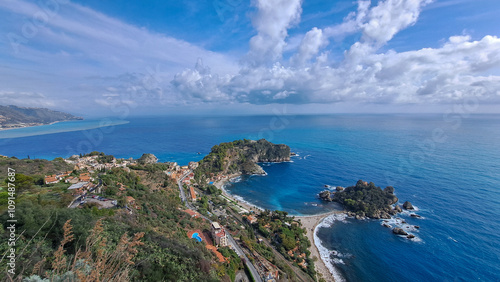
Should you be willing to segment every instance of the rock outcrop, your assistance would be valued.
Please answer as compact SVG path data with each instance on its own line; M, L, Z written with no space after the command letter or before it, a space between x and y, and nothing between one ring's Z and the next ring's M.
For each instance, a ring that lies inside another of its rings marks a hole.
M244 139L246 140L238 140L213 146L210 153L201 160L195 172L195 177L201 175L209 176L221 174L224 175L235 173L250 174L266 174L264 170L256 163L269 162L279 162L290 161L290 147L283 144L274 144L264 139L261 139L257 141Z
M413 210L414 208L410 202L409 201L405 201L403 205L403 208L407 210Z
M138 163L142 165L153 164L158 162L158 158L155 155L151 154L143 154L137 161Z
M394 211L396 211L398 213L402 212L402 210L400 206L398 205L396 205L394 209Z
M397 235L401 235L406 236L409 234L401 228L397 227L393 229L392 232Z
M332 193L330 191L326 190L319 193L319 195L320 199L331 202L332 200L333 202Z

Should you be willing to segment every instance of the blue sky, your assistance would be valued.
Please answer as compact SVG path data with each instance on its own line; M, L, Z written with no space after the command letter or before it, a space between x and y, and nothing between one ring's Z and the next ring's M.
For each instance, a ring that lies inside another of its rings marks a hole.
M271 0L144 1L90 0L84 1L52 0L36 1L6 0L0 2L1 34L0 41L0 104L47 107L87 115L195 114L271 113L285 109L289 113L382 112L445 112L457 105L474 104L476 112L499 112L500 94L500 23L500 2L495 0L391 0L369 1Z

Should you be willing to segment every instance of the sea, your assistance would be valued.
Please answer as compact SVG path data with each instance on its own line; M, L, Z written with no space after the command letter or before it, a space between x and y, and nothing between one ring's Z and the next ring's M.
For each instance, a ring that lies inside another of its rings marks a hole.
M0 155L51 159L99 150L121 158L138 158L144 153L152 153L162 161L176 162L181 165L202 159L215 144L241 139L266 139L274 143L286 143L296 155L287 163L261 163L267 176L246 176L235 179L225 187L234 196L265 209L286 211L292 215L313 215L339 209L338 204L323 202L318 197L319 192L339 186L347 187L361 180L371 182L380 187L393 186L400 204L408 200L415 206L415 210L401 214L385 222L381 220L357 220L340 216L327 217L316 229L317 245L330 270L341 280L350 281L500 281L500 115L456 113L436 114L384 114L287 115L276 113L272 115L220 117L132 117L125 119L106 118L64 122L44 126L0 131ZM412 239L395 235L383 223L393 227L397 226L416 236ZM411 217L411 213L419 214L420 218Z

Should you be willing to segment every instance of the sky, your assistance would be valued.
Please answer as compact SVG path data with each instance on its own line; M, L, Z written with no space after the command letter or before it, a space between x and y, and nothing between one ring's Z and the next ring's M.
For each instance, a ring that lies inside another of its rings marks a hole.
M110 116L184 114L219 115L224 114L321 113L442 113L452 111L466 111L478 113L500 112L500 0L384 0L374 1L264 0L203 0L199 1L131 0L41 0L37 1L1 0L0 8L0 104L50 108L84 116Z

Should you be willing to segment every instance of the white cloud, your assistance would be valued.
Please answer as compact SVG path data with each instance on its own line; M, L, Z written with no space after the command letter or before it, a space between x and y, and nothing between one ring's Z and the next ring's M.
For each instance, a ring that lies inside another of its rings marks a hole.
M216 101L218 96L224 101L258 104L279 103L289 103L294 104L351 102L380 104L449 103L457 100L472 98L500 104L500 77L486 74L500 67L500 39L494 36L486 36L479 40L473 40L467 36L452 36L441 48L428 48L398 53L391 50L384 53L377 53L378 49L389 41L400 31L412 25L417 21L422 7L432 1L426 0L381 0L375 7L370 7L370 1L358 1L358 11L348 15L340 25L327 27L325 29L315 28L306 33L288 65L280 59L281 47L286 36L291 20L283 20L274 31L274 42L280 44L259 45L258 53L252 48L250 54L260 54L269 63L243 66L237 75L219 76L186 71L177 75L174 84L175 88L184 90L185 95L190 92L189 87L204 101ZM340 62L332 62L328 60L328 38L337 39L356 32L361 34L361 39L345 51L345 59ZM270 11L282 11L286 19L296 19L300 17L290 10L284 11L281 3L274 9L268 6L260 7L259 14L253 22L261 37L261 27L268 23ZM179 78L184 77L188 83L183 84ZM255 42L251 41L249 45L253 48ZM293 11L301 11L294 6Z
M411 104L447 103L476 96L486 103L500 103L500 76L496 75L500 67L500 39L493 35L474 40L467 36L451 36L440 48L427 48L399 53L391 50L383 52L378 51L400 31L416 23L423 7L432 1L426 0L380 0L373 7L370 1L358 1L358 11L346 15L342 24L313 28L304 34L288 38L289 29L299 24L302 11L300 0L255 0L254 5L258 9L251 21L257 33L249 42L249 51L239 67L235 58L209 51L181 40L134 26L73 3L61 4L57 11L48 15L47 22L39 25L33 36L23 37L24 21L44 10L35 4L24 1L0 1L0 16L5 20L0 24L7 33L15 33L25 39L18 47L19 52L15 53L7 37L0 38L0 54L12 54L0 64L0 103L7 104L54 106L60 108L89 109L96 105L109 108L119 105L132 109L142 106L161 107L177 104L227 104L248 103L258 105L277 103L303 104L330 103ZM341 40L355 33L360 39L346 49L340 62L330 59L329 42Z
M58 6L48 7L41 6L45 1L34 2L22 1L0 1L0 16L3 20L0 26L5 34L12 35L0 37L0 53L8 56L9 60L3 60L0 69L0 89L18 92L40 92L56 101L64 98L79 102L57 106L77 110L88 109L95 104L106 105L101 96L109 92L108 87L115 87L121 91L119 95L124 96L139 92L132 87L143 87L145 83L137 78L146 79L153 68L158 81L156 87L162 90L162 95L171 97L163 97L161 102L178 101L176 94L169 90L172 77L181 70L192 66L200 56L216 71L225 73L237 72L238 64L235 59L223 54L212 52L184 41L128 24L83 6L64 0L53 0ZM130 74L134 76L133 83L123 78ZM36 22L33 18L43 18L47 20ZM31 83L25 82L28 77ZM136 98L138 104L143 104Z
M288 35L287 30L293 25L299 21L301 12L301 0L256 0L255 5L259 11L253 20L253 24L258 34L250 39L250 51L247 57L247 62L251 65L258 66L281 59L282 54L286 44L285 40Z

